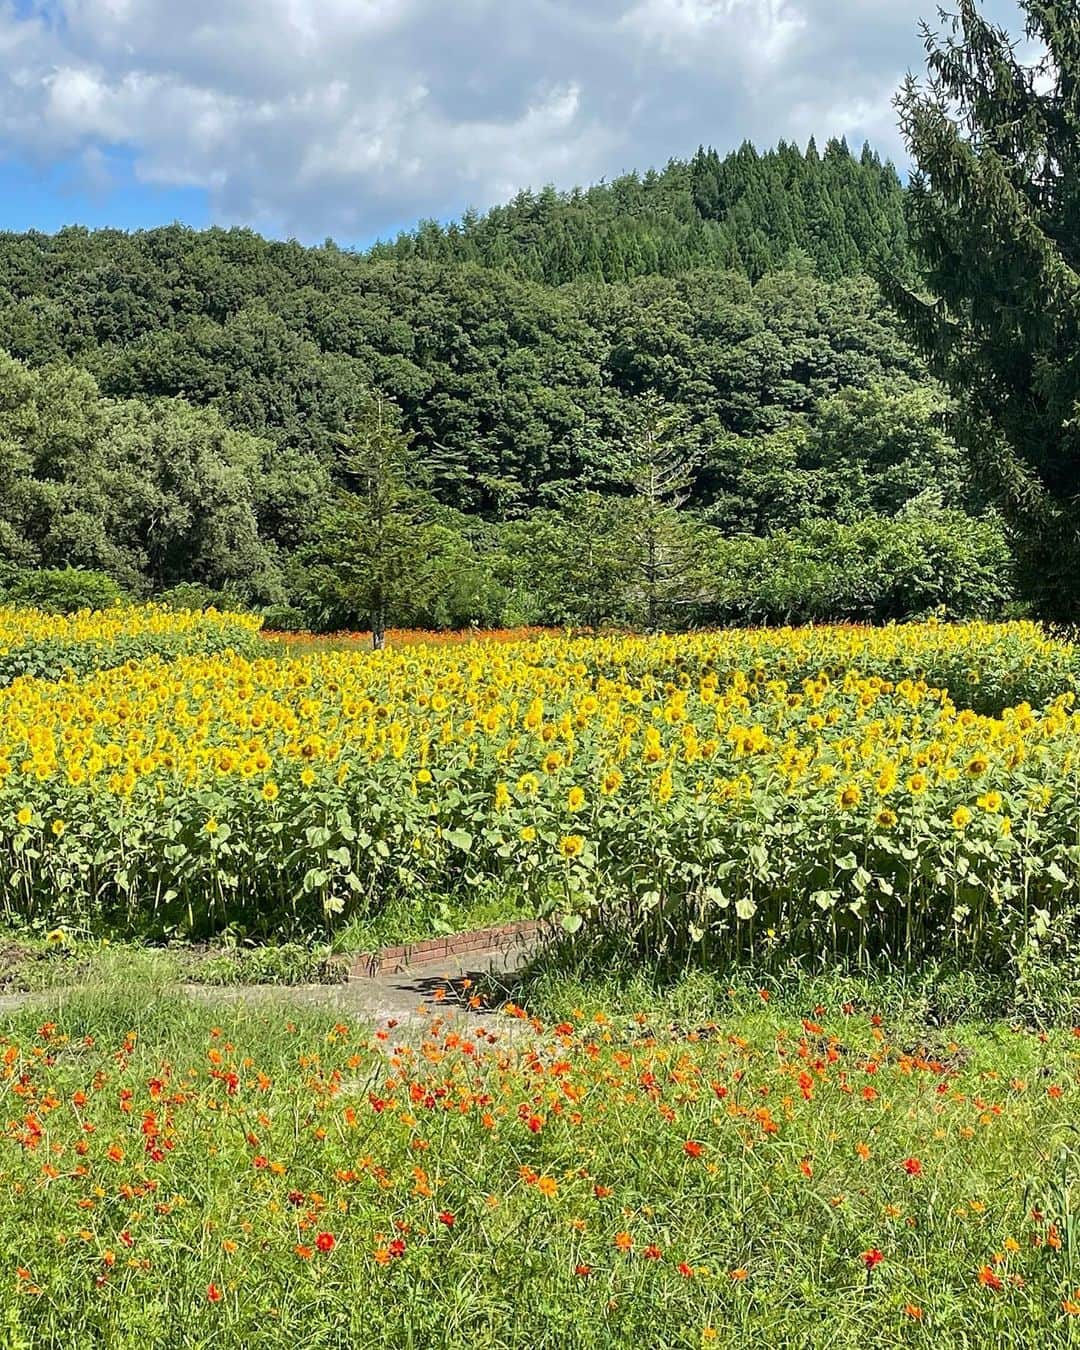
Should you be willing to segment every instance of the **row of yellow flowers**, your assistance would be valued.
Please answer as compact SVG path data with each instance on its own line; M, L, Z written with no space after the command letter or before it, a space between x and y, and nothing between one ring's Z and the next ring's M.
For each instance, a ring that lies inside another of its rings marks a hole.
M232 652L142 662L58 683L22 679L0 693L0 891L11 913L88 920L120 906L136 920L276 926L288 915L311 921L378 904L391 891L511 886L572 917L601 906L635 922L659 922L687 938L739 945L778 936L793 947L883 947L912 954L945 945L998 957L1052 926L1072 900L1080 873L1077 815L1080 723L1068 691L1039 709L1026 700L992 718L961 706L928 675L951 664L980 687L1028 678L1034 692L1073 652L1027 625L913 626L883 630L827 629L672 637L541 638L517 643L254 659Z
M117 605L109 610L82 610L75 614L51 614L39 610L0 606L0 687L28 674L40 679L60 679L67 675L83 675L151 656L172 657L196 652L255 651L263 621L254 614L221 614L214 610L171 610L159 605Z
M28 608L0 606L0 686L22 676L58 678L68 673L81 674L153 655L170 657L183 653L206 653L229 649L252 650L262 624L258 616L208 611L176 611L152 604L60 615Z

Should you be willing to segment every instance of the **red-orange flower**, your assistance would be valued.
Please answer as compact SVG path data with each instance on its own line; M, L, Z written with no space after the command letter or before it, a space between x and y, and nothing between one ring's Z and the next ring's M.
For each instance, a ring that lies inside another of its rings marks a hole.
M995 1291L1001 1290L1003 1286L1001 1280L989 1265L985 1265L980 1268L977 1278L980 1285Z
M921 1160L914 1157L909 1157L904 1160L902 1165L905 1172L911 1176L920 1176L923 1170Z
M221 1290L212 1282L207 1286L206 1296L209 1302L214 1303L221 1301L223 1295Z
M874 1248L863 1252L861 1258L868 1272L873 1270L884 1258L883 1253L878 1249Z
M689 1140L684 1143L684 1152L689 1156L693 1158L699 1158L703 1151L703 1146L700 1142L693 1140Z
M438 1214L438 1221L448 1228L454 1227L455 1219L454 1214L448 1211L444 1211Z
M316 1247L320 1252L327 1253L334 1249L336 1242L334 1235L328 1232L322 1232L317 1235L316 1242Z

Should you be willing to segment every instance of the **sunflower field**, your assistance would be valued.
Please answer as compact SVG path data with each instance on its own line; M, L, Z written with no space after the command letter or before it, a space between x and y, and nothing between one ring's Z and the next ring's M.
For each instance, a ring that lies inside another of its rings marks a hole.
M264 642L240 618L181 615L173 636L221 650L145 658L55 681L19 677L0 691L0 898L9 919L213 932L238 922L251 932L330 928L404 893L466 894L486 885L510 887L573 931L588 918L728 956L780 941L785 949L916 960L928 950L998 964L1068 920L1080 885L1080 713L1074 710L1075 649L1028 624L715 632L665 638L536 636L520 641L307 654L296 659ZM118 612L74 621L122 649L178 616Z
M23 675L54 679L72 674L77 675L154 655L167 659L183 653L253 649L262 621L250 615L220 614L215 611L174 611L155 605L118 607L108 610L61 615L26 608L0 606L0 687Z

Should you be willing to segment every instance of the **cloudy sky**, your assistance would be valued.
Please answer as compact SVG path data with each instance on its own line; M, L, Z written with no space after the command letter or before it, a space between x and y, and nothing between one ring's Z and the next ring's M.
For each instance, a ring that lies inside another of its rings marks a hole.
M361 244L430 216L447 219L471 204L482 209L527 186L584 184L691 153L701 141L726 151L748 137L760 144L841 133L902 160L890 100L906 69L921 67L919 16L933 15L937 0L0 0L0 228L50 230L69 222L134 227L169 222L249 224L271 235ZM984 0L984 10L1019 30L1015 0Z

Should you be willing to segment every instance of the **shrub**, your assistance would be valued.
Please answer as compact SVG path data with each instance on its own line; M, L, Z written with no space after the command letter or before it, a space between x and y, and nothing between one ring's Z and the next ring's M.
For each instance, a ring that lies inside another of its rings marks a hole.
M104 573L72 567L17 572L4 589L6 598L10 604L31 607L48 613L68 615L84 610L105 610L121 602L126 597L117 582Z
M877 624L932 616L960 620L1001 615L1013 594L1011 555L1000 525L993 519L974 520L957 512L932 512L892 518L869 517L854 523L819 521L765 538L739 538L718 542L711 560L715 593L702 612L708 621L730 624L794 624L846 621Z
M276 605L265 608L262 612L263 624L267 632L278 632L295 633L311 631L309 616L300 608L290 605Z
M194 611L214 609L224 612L237 608L236 598L222 591L194 582L183 582L153 596L155 603L169 610L189 610Z

